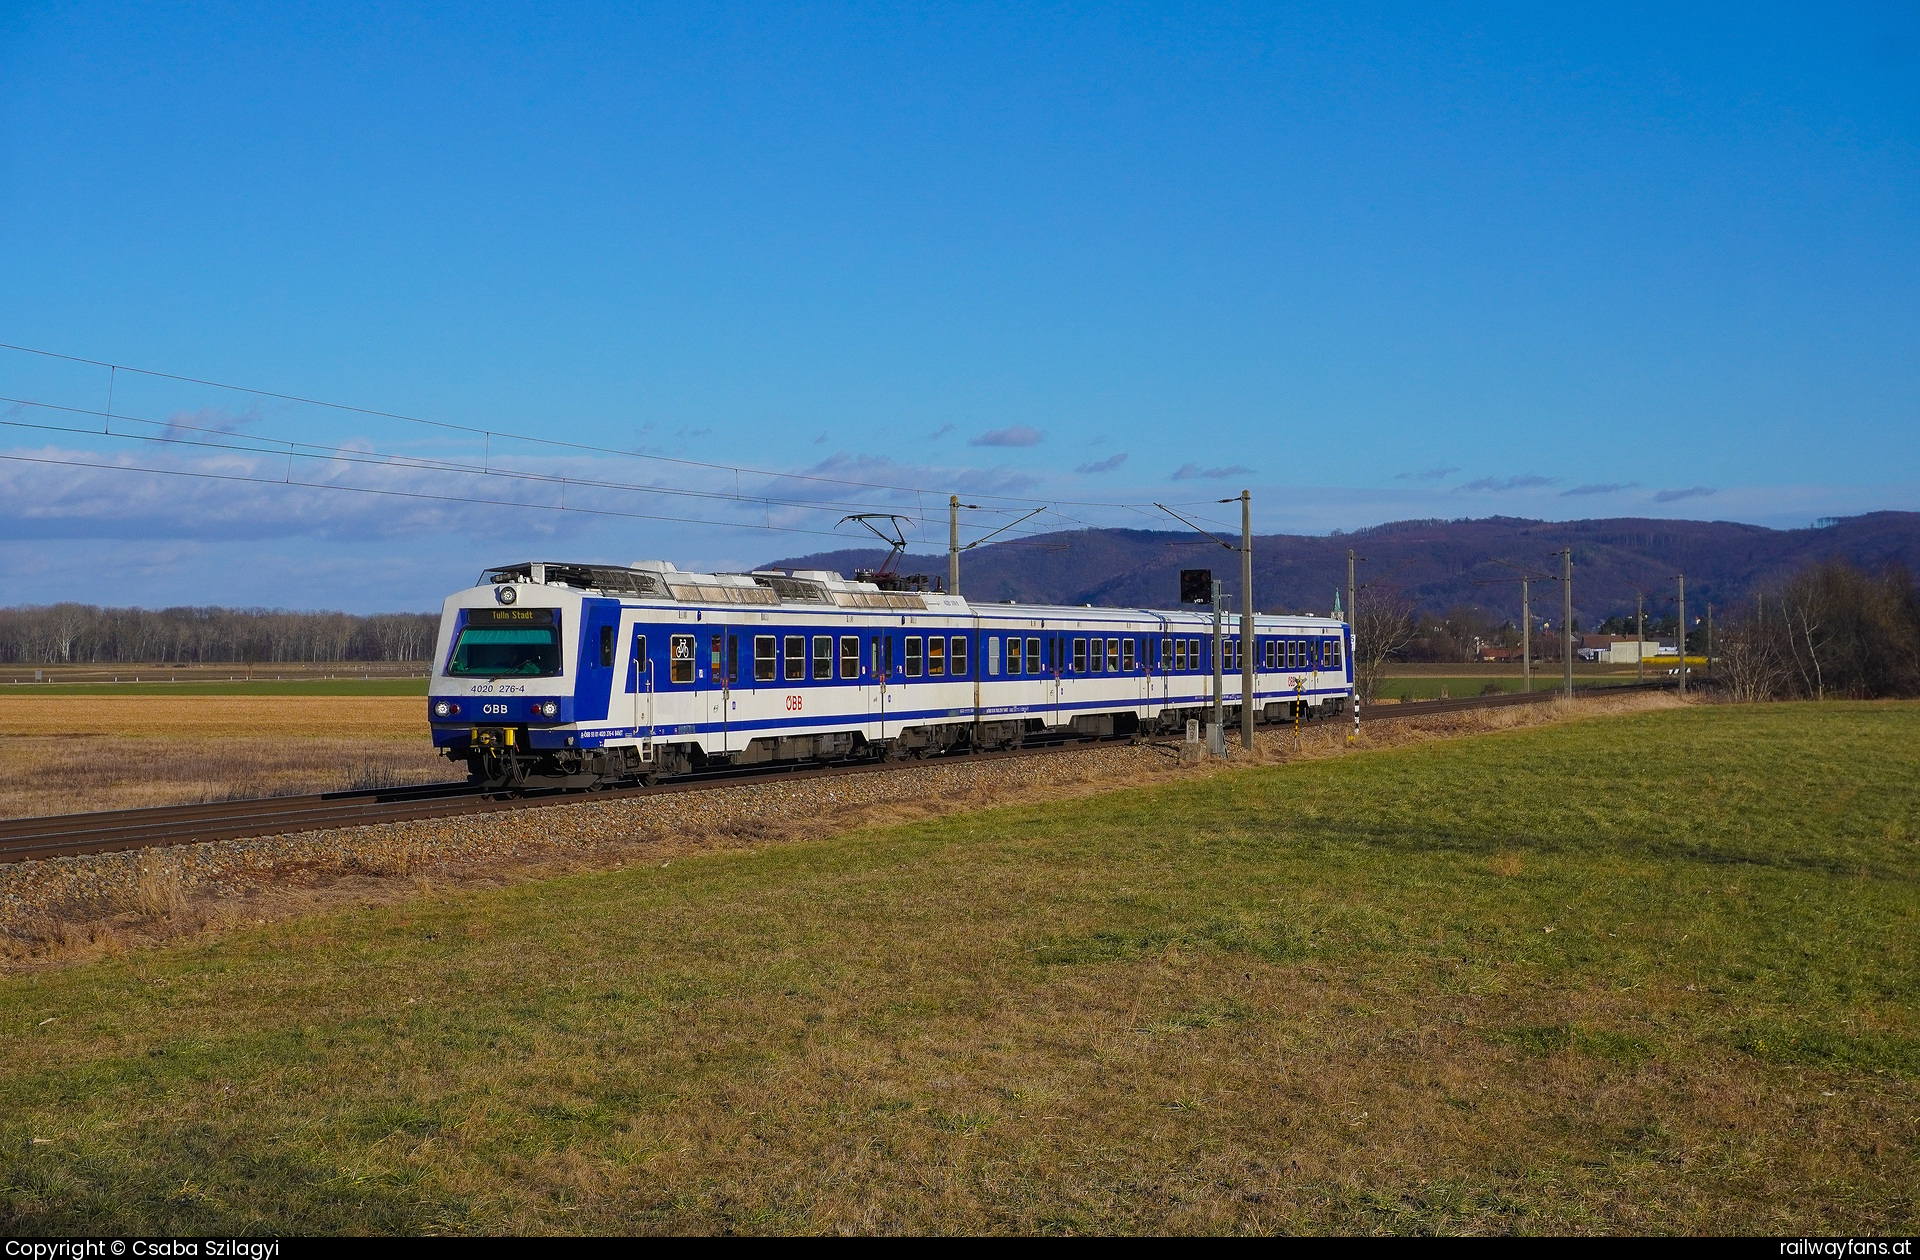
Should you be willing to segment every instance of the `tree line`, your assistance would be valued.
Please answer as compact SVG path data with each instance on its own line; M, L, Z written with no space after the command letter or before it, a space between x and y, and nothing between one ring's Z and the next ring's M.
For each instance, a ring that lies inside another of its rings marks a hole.
M1713 644L1713 671L1734 698L1744 700L1787 698L1895 698L1920 696L1920 591L1908 570L1897 566L1872 574L1837 559L1803 569L1781 584L1756 593L1750 602L1727 617Z
M423 661L433 651L439 619L435 613L393 613L359 616L345 613L199 607L158 609L108 608L66 602L50 606L0 608L0 664L212 664L375 662Z
M1709 641L1707 629L1691 619L1687 631L1687 654L1711 656L1703 682L1723 688L1731 698L1742 700L1854 698L1904 698L1920 696L1920 589L1907 569L1896 565L1873 574L1834 558L1803 568L1782 582L1756 591L1745 604L1725 610ZM1422 660L1468 660L1473 636L1499 641L1461 609L1441 619L1421 614L1403 593L1389 587L1361 588L1353 614L1356 685L1364 701L1373 697L1389 663ZM1677 622L1670 616L1646 624L1649 640L1677 635ZM1548 660L1559 658L1558 636L1535 635L1535 650Z

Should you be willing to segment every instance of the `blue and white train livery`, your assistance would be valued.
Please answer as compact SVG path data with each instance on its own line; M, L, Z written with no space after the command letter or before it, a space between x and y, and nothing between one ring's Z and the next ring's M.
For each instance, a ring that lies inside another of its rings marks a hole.
M670 776L722 765L930 754L947 750L1014 747L1031 738L1088 737L1176 729L1211 712L1213 671L1212 612L973 603L959 596L889 589L822 571L696 574L656 560L626 566L528 562L494 569L445 601L428 704L434 743L479 781L496 786L577 786ZM1265 721L1340 711L1351 696L1350 629L1341 620L1260 614L1255 627L1257 717ZM1229 721L1238 719L1243 683L1235 633L1224 640L1223 685Z

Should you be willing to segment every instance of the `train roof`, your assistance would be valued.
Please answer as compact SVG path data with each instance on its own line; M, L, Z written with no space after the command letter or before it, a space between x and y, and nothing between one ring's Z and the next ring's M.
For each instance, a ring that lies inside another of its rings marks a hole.
M757 570L747 573L700 573L683 571L667 561L643 560L628 566L563 562L524 562L485 569L476 585L524 583L560 586L587 592L689 603L945 612L988 611L1060 618L1084 617L1089 612L1140 611L1178 611L1198 616L1211 613L1207 605L1184 605L1176 610L1135 610L1087 605L1024 604L1013 601L973 604L961 596L922 592L887 590L872 582L851 579L827 570ZM1343 624L1340 619L1309 614L1259 614L1299 621Z

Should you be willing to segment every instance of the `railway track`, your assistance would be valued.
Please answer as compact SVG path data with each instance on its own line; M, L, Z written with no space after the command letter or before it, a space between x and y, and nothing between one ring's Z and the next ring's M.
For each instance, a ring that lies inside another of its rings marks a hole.
M705 790L761 780L810 778L896 770L911 762L864 762L782 765L710 772L655 785L572 792L551 791L509 796L457 782L410 787L246 799L209 803L0 820L0 863L312 831L467 814L513 811L550 805ZM1559 692L1550 691L1366 706L1362 722L1394 721L1452 712L1538 703L1553 699ZM976 759L1043 755L1060 747L1079 747L1093 741L1072 740L1001 752L961 754ZM1606 693L1637 688L1608 687Z

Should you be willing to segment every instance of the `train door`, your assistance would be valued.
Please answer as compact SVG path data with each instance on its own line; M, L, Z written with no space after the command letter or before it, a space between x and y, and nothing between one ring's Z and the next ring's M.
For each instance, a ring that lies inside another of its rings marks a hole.
M703 745L709 754L718 754L726 750L726 711L730 697L726 679L725 656L727 634L722 628L709 628L706 634L706 662L699 681L704 721Z
M636 627L632 641L629 686L632 696L630 723L636 733L648 739L652 737L653 715L653 690L652 657L645 628Z
M1063 659L1065 643L1057 631L1049 634L1045 641L1045 663L1046 667L1045 684L1047 694L1043 700L1048 710L1047 724L1057 727L1062 724Z
M723 684L721 716L722 730L722 748L729 752L734 751L731 732L731 724L737 700L732 694L738 687L740 676L740 635L730 628L726 634L726 665Z
M880 661L878 676L878 688L880 699L882 739L898 735L899 725L898 714L902 708L901 672L904 664L895 657L899 650L895 636L889 630L878 637Z

